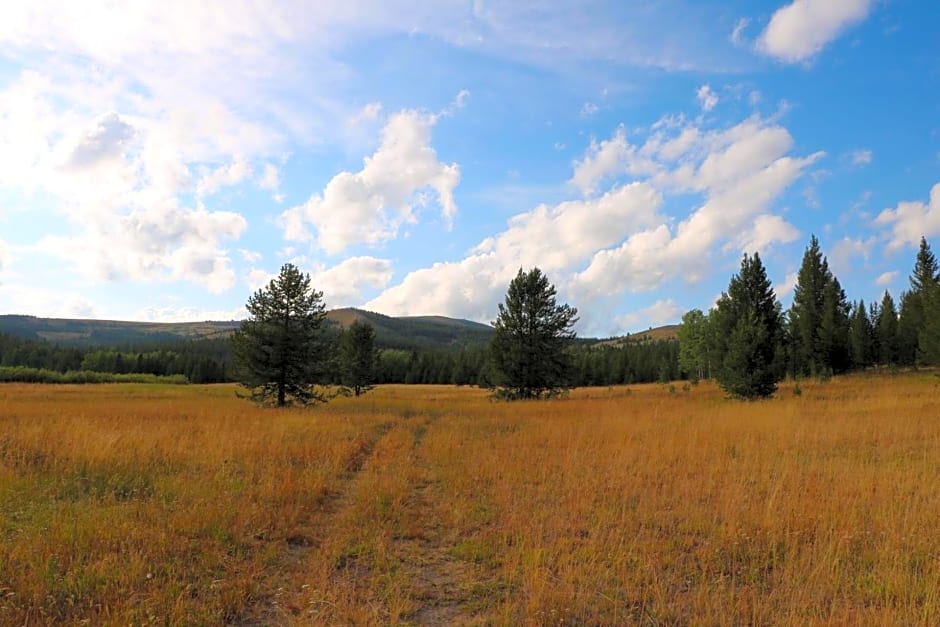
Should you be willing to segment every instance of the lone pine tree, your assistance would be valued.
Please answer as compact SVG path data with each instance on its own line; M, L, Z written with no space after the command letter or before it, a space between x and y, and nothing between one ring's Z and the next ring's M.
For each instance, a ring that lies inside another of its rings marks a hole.
M779 356L782 337L782 326L780 308L759 256L756 252L753 256L744 255L739 273L731 278L727 292L723 293L710 317L715 326L713 335L715 359L718 363L716 377L720 386L733 397L752 399L771 396L776 390L777 384L783 377L784 369Z
M297 267L288 263L281 268L279 275L270 281L268 286L255 292L249 299L246 307L250 315L232 336L236 379L249 389L253 400L283 406L290 403L305 404L327 399L313 387L323 379L329 360L329 345L324 334L325 306L322 300L322 293L311 288L309 275L301 273Z
M572 359L567 349L575 334L572 328L577 321L577 310L565 304L557 305L555 288L537 267L527 272L520 270L509 286L504 303L499 304L499 315L494 323L495 332L490 344L490 353L499 389L497 395L511 399L532 399L555 395L571 386Z

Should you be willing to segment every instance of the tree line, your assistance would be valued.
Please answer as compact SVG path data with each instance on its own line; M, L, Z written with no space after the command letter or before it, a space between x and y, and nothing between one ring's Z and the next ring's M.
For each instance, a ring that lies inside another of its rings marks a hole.
M879 303L850 302L813 235L805 251L797 278L791 308L782 311L758 254L744 256L739 273L733 276L725 293L708 313L695 309L684 314L679 331L679 367L691 379L715 378L731 395L751 399L774 393L777 382L788 376L827 378L833 375L874 366L940 366L940 269L927 241L922 237L910 280L910 289L902 292L899 308L887 290Z
M122 375L148 375L152 377L174 377L174 383L183 379L195 383L215 383L231 380L229 374L231 355L228 339L205 339L180 342L156 342L138 346L130 345L122 347L87 347L61 346L48 341L21 338L8 333L0 333L0 367L19 368L17 375L21 381L27 370L45 372L28 375L39 381L66 382L52 374L87 373ZM101 377L72 374L72 382L94 382Z

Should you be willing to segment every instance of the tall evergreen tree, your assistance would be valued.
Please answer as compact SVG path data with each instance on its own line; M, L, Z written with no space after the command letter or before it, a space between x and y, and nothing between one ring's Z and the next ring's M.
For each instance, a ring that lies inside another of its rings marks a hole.
M792 354L792 367L795 375L813 375L845 371L849 366L849 306L844 292L836 277L830 271L827 260L821 251L817 237L812 236L803 258L788 319Z
M873 330L864 301L859 301L852 309L850 325L850 342L852 363L855 368L864 368L871 365L873 357Z
M375 330L370 323L355 320L340 336L338 353L340 376L340 382L358 397L365 392L371 390L373 386L377 356L375 348Z
M925 289L922 295L924 323L918 337L918 355L920 363L927 365L940 365L940 286L934 285Z
M805 251L794 290L794 295L789 314L789 329L795 370L794 375L815 374L821 367L824 360L818 340L817 331L820 325L822 316L824 293L829 274L828 263L821 251L817 237L813 234L809 245Z
M782 326L780 308L760 257L756 252L752 257L744 256L739 273L731 278L727 292L722 294L713 313L715 359L718 364L717 379L722 388L734 397L749 399L771 396L776 390L777 382L784 377L779 362Z
M911 288L908 305L905 312L902 300L902 313L906 314L899 323L899 342L903 351L908 351L915 335L917 344L916 361L930 365L940 364L940 292L940 267L925 238L922 236L910 282Z
M232 336L236 380L251 391L251 398L260 402L274 402L278 407L293 403L305 404L326 399L313 386L322 381L329 358L329 348L324 334L325 306L322 300L322 293L312 289L309 275L301 273L297 267L288 263L282 267L278 276L271 280L266 288L257 290L249 299L246 307L250 315Z
M494 324L495 332L490 345L491 358L496 372L500 396L512 399L531 399L554 395L571 386L572 365L571 356L567 349L571 339L575 337L573 327L577 320L577 310L565 304L557 305L555 288L537 267L527 272L520 270L509 286L504 303L499 304L499 314Z
M886 289L882 300L877 321L877 362L882 365L897 364L898 350L897 332L898 326L898 318L894 300Z
M850 308L845 293L836 277L830 275L829 280L824 287L822 315L817 333L817 344L823 361L820 366L825 373L839 373L847 371L851 366L851 353L849 344Z

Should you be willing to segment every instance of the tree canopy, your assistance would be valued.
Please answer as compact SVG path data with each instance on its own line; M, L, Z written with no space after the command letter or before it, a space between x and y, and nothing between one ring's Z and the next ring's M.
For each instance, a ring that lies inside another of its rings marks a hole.
M271 280L266 288L260 289L250 297L246 306L250 315L232 336L236 380L250 390L252 399L263 403L274 402L278 407L290 404L306 404L326 399L315 387L325 376L329 359L329 344L324 332L325 308L321 293L311 288L310 277L288 262L282 267L278 276Z
M374 345L375 341L375 330L370 324L356 320L341 334L339 341L339 367L341 384L358 396L373 388L377 355Z
M538 267L526 272L521 269L510 283L504 303L498 304L499 314L494 324L495 330L490 347L491 358L495 369L499 396L512 399L533 399L556 395L571 386L572 360L567 348L575 335L573 328L578 319L577 310L566 304L557 305L555 288Z
M732 277L727 292L722 294L713 313L714 318L713 349L718 366L717 379L720 386L733 397L752 399L770 396L776 391L777 382L783 378L784 370L781 357L782 327L780 308L760 257L756 252L753 256L744 255L739 273Z

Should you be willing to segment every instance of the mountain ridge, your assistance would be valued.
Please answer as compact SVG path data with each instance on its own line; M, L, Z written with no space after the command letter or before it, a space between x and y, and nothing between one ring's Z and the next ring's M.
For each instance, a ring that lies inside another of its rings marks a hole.
M0 314L0 332L30 339L42 339L65 346L112 346L152 344L186 341L220 339L227 337L240 325L241 321L158 322L57 318L49 318L16 314ZM493 326L468 320L437 315L409 316L391 316L356 308L346 307L327 311L327 319L344 329L357 320L367 322L375 328L377 347L394 349L447 348L486 344L493 332ZM652 341L662 339L675 339L677 325L666 325L616 338L603 339L591 338L580 338L583 342L615 346L627 342Z

